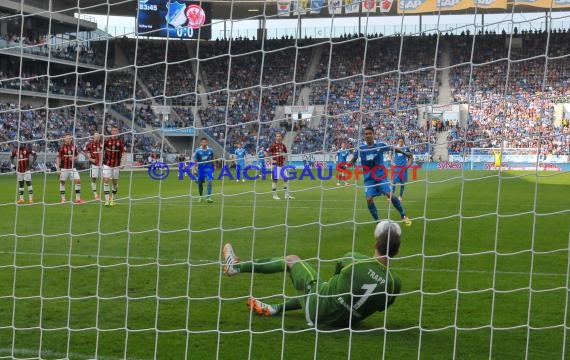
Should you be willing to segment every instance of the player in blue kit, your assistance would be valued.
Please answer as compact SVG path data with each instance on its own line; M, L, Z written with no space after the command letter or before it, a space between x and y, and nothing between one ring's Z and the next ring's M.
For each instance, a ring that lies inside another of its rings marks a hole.
M200 140L200 146L195 151L193 155L193 160L196 164L192 170L195 175L197 174L197 179L199 194L199 202L202 202L203 198L203 186L204 182L207 182L207 195L206 202L210 203L214 202L211 198L212 188L212 184L214 173L214 152L208 145L208 141L205 137Z
M342 169L346 169L348 157L350 154L350 150L346 149L346 144L347 143L343 142L340 149L336 152L336 157L337 169L341 168ZM343 180L345 186L349 184L347 180L347 175L341 172L337 175L337 186L341 186L341 180Z
M393 197L391 190L387 172L384 163L384 153L393 151L404 154L407 158L412 158L413 154L402 151L398 148L374 140L374 129L369 126L364 129L364 143L358 146L351 161L353 165L360 156L362 166L364 167L364 178L365 192L368 208L373 218L377 221L379 221L378 211L373 198L385 194L400 214L403 221L406 226L411 226L411 221L407 216L398 198Z
M247 154L246 149L242 148L242 144L238 142L237 145L236 143L237 148L234 152L236 167L236 182L239 182L239 178L241 177L242 178L242 182L246 182L244 178L240 176L244 168L245 168L245 158Z
M257 163L256 176L258 175L257 173L261 171L261 169L265 167L266 166L265 161L266 161L265 154L265 150L263 146L260 146L257 150Z
M260 169L263 167L265 167L265 151L262 146L257 150L258 163L257 165Z
M411 164L414 158L409 158L401 153L394 153L392 163L393 167L397 169L397 171L393 171L394 176L392 180L393 185L392 188L392 193L395 194L396 188L396 184L400 184L399 200L402 201L404 192L405 185L408 179L408 168ZM402 151L407 153L411 153L410 149L405 145L404 138L398 138L398 148Z

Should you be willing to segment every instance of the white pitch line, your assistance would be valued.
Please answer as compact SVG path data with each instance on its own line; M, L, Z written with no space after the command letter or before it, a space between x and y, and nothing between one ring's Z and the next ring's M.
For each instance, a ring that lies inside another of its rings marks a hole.
M61 359L82 359L86 360L95 359L94 355L89 355L78 353L64 353L43 349L39 353L39 349L19 348L11 349L13 348L0 348L0 358L6 358L6 356L17 356L19 357L24 356L30 359L40 359L46 356ZM122 357L118 357L98 356L97 359L100 360L119 360L124 358ZM129 357L129 359L139 360L141 359Z
M53 253L43 253L43 257L59 257L96 258L126 260L139 260L150 261L155 264L158 260L161 263L166 262L170 262L191 264L194 263L198 264L215 263L220 261L216 259L208 260L204 259L198 260L193 260L189 263L187 259L177 258L161 258L151 257L129 256L130 257L122 256L88 254L75 254ZM442 268L438 269L401 267L393 266L395 271L431 272L450 273L457 273L457 269L448 269ZM494 274L505 275L527 276L531 273L522 271L505 271L497 270ZM533 276L554 277L566 277L567 273L533 272ZM480 270L473 270L461 269L460 273L481 274L492 274L494 271ZM28 256L42 256L42 253L30 252L16 252L17 255ZM14 252L6 251L0 251L0 254L7 255L14 255ZM6 265L2 265L0 267L6 267ZM103 267L109 265L102 265Z

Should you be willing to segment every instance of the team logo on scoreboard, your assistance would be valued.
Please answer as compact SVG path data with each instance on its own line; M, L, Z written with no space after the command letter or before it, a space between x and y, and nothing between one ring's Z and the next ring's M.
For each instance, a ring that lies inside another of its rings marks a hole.
M185 5L176 1L174 2L170 2L168 12L166 17L168 24L176 28L182 27L186 24L187 20L185 13Z
M188 5L185 12L188 20L188 26L193 29L197 29L201 27L206 21L206 15L204 11L200 6L196 5Z

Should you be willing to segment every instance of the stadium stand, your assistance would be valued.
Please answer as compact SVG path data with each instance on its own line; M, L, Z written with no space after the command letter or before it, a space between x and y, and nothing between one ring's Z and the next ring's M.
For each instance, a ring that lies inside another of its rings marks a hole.
M0 89L25 90L42 94L75 96L96 101L104 99L123 119L107 114L106 124L118 123L126 135L134 131L128 121L143 129L157 129L161 127L192 127L198 119L207 133L230 152L237 141L243 142L252 154L257 144L267 144L276 131L294 131L292 153L330 151L345 141L351 143L358 138L357 129L360 122L376 126L378 136L392 142L403 135L417 154L432 154L437 131L448 131L448 153L456 154L472 147L542 147L551 154L568 153L568 127L554 124L554 102L568 100L570 85L569 58L561 56L570 50L569 32L555 31L549 38L549 54L545 53L546 33L520 33L522 46L509 49L506 34L477 36L472 57L469 49L474 37L465 35L445 36L452 61L449 78L453 101L459 103L470 102L468 126L419 120L418 105L437 104L441 79L434 67L446 47L440 46L436 53L436 37L345 37L320 45L317 40L296 41L287 39L265 41L262 52L260 42L250 40L205 42L200 44L200 59L192 57L192 47L183 42L119 40L128 64L136 63L138 67L118 68L101 77L67 71L62 67L56 76L47 77L44 68L25 61L22 71L12 61L0 75ZM20 134L21 139L40 141L58 139L65 131L74 130L78 137L85 137L102 124L102 104L77 109L53 110L22 108L20 113L36 125ZM301 91L304 87L310 89L307 104L327 107L312 125L292 127L275 117L278 106L302 103ZM89 46L73 45L52 48L52 56L93 64L103 64L100 54L105 42L91 42ZM13 136L15 113L5 103L0 111L0 122L5 131L2 136L3 145ZM160 146L151 136L128 136L138 152L160 151ZM152 110L154 104L171 104L175 115L163 124ZM23 40L26 51L46 57L45 39ZM19 49L19 39L12 37L0 39L0 48ZM59 119L59 125L46 132L41 123L46 116ZM200 85L207 96L207 103L200 96ZM309 63L316 61L316 68L310 74ZM230 67L229 75L216 69ZM541 76L546 65L546 77ZM116 59L107 59L112 65Z

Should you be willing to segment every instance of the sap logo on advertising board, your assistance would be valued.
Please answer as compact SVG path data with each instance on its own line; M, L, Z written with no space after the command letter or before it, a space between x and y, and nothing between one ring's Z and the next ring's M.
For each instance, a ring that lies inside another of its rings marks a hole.
M399 5L401 10L414 10L421 6L426 0L408 0L410 1L403 0L405 1L401 1Z
M437 163L437 168L438 170L447 169L451 169L460 170L462 167L462 163L456 162L441 162Z
M437 0L436 2L436 6L439 8L450 8L455 6L463 0Z

